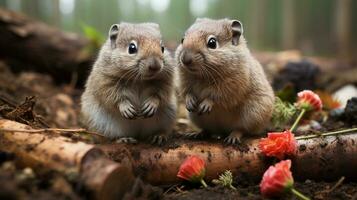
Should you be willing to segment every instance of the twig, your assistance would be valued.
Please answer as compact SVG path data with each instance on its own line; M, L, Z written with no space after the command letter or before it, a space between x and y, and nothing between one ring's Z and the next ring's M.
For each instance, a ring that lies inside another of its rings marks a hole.
M183 187L176 187L176 191L180 193L186 193L188 192L181 189Z
M45 120L45 118L41 115L35 114L35 119L36 119L43 125L47 128L51 127L50 126Z
M342 176L330 190L329 189L327 193L330 193L342 184L345 178L346 177Z
M1 100L7 104L13 107L16 107L15 103L11 102L10 101L9 99L4 96L2 95L4 94L0 94L0 100Z
M331 189L326 189L318 192L318 194L323 195L323 196L327 195L332 192L338 187L342 184L345 178L346 177L342 176Z
M23 132L32 133L49 132L81 132L88 133L96 135L103 137L105 137L104 136L98 133L94 132L87 131L86 129L82 128L67 129L57 128L52 128L34 129L14 129L0 128L0 131L5 132Z
M335 135L357 131L357 128L350 128L352 129L348 129L336 131L329 132L316 134L312 135L307 135L295 137L296 140L301 140L315 138L319 137L323 137L328 136Z
M175 184L171 186L163 193L164 195L175 189L178 190L176 189L178 186L178 184Z

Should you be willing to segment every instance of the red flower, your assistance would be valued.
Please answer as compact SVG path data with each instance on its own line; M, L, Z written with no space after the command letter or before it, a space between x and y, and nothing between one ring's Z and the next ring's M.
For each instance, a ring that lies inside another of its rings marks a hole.
M177 175L180 178L193 182L202 182L205 175L205 164L204 160L196 156L189 156L181 165L179 171Z
M266 197L275 197L279 196L284 192L291 190L293 187L294 180L293 179L292 174L290 170L291 165L291 161L289 160L284 160L286 161L281 161L273 166L270 166L266 172L264 173L260 186L261 193Z
M289 131L285 131L283 132L276 132L268 133L268 137L266 138L262 138L259 143L259 147L262 152L267 156L271 156L276 157L280 159L282 159L287 155L294 155L296 151L297 147L297 142L293 134Z
M298 95L298 99L296 104L298 108L302 109L311 110L321 110L322 108L322 102L319 96L315 93L309 90L305 90L300 92L296 95Z

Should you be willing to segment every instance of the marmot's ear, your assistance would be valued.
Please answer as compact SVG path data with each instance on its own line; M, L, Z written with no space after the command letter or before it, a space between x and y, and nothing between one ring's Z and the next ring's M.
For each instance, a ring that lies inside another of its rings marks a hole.
M234 45L238 45L240 36L243 34L243 26L241 22L237 20L233 20L231 21L232 33L232 44Z
M119 24L113 24L110 29L109 32L109 36L111 44L111 48L113 49L116 48L116 41L119 31Z

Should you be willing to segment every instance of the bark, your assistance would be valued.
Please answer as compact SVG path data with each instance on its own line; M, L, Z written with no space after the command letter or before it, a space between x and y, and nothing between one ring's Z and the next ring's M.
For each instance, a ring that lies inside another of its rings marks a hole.
M55 136L48 133L11 132L3 130L0 134L0 150L14 153L18 164L26 166L30 166L38 170L55 170L64 174L73 173L79 174L80 181L96 199L117 199L121 198L131 185L133 178L131 167L114 162L106 158L103 152L99 149L92 145L81 142L74 142L67 138L60 136ZM31 129L29 126L8 120L0 120L0 129Z
M92 61L92 52L87 51L87 46L89 45L89 41L76 34L63 32L55 28L15 12L0 8L0 58L6 60L12 67L13 71L28 70L34 70L51 74L56 80L61 81L70 80L73 74L77 74L80 81L84 79Z
M259 139L246 140L247 148L243 149L229 146L224 146L219 143L212 143L201 141L178 140L166 147L158 147L146 144L129 145L117 144L106 144L95 146L79 142L74 142L67 138L51 135L47 133L13 132L4 131L6 129L30 129L25 125L7 120L0 120L0 129L4 130L0 135L0 150L14 152L20 163L42 169L45 168L52 169L62 172L74 171L80 174L80 180L94 195L98 199L111 199L122 195L131 187L133 180L133 174L154 185L166 185L181 182L176 176L182 162L190 155L198 155L206 161L206 181L210 181L226 170L231 170L238 180L258 182L267 168L274 163L274 159L268 158L261 154L258 147ZM343 176L352 181L357 180L357 175L355 171L357 164L355 157L357 153L357 132L349 134L302 140L298 140L298 150L296 155L291 158L293 175L296 180L304 180L309 179L329 181L338 179Z
M202 142L186 141L185 144L180 144L174 148L162 148L146 145L124 146L119 144L105 145L101 147L108 155L112 159L116 161L120 161L124 158L128 158L129 164L133 166L133 170L136 175L140 175L143 179L154 185L163 185L176 183L180 181L176 176L181 164L188 155L197 155L203 158L206 162L207 167L205 179L209 181L218 177L218 175L226 170L231 170L234 175L238 177L238 180L260 181L263 174L268 167L275 160L262 155L259 150L258 145L259 139L247 141L249 150L245 152L233 147L227 147L220 144L214 144L206 142ZM298 145L299 149L296 156L291 158L293 164L292 168L295 179L300 180L310 179L321 180L335 180L343 176L349 179L357 180L357 174L355 170L357 167L357 160L355 156L357 153L357 133L347 135L333 136L303 140L298 140Z

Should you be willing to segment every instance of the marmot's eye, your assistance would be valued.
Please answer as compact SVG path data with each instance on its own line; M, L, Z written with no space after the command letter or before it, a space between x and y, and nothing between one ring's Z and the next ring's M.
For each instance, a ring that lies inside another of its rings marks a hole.
M131 54L137 53L137 47L135 43L136 42L131 42L129 45L128 49L128 53Z
M212 38L209 39L207 43L207 47L212 49L216 49L217 47L217 43L216 39L212 37Z

